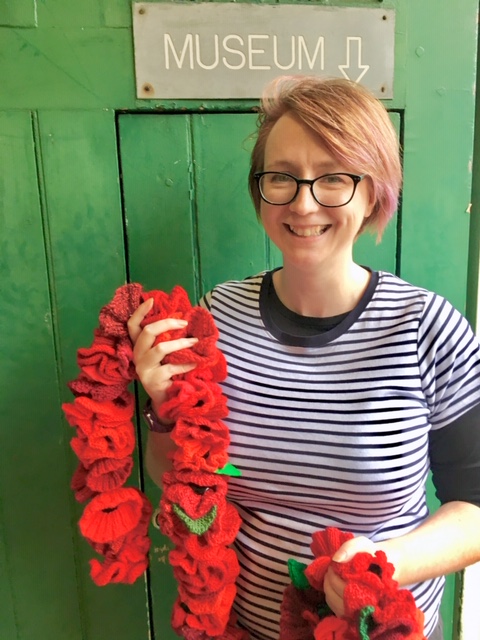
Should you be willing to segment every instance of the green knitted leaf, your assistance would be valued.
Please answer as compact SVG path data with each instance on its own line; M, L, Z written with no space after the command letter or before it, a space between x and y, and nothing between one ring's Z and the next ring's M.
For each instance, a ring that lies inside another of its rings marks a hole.
M360 611L358 625L359 629L359 633L361 640L369 640L369 631L371 627L372 618L372 614L375 610L375 606L367 606Z
M217 505L213 506L211 510L206 515L196 519L190 518L181 507L173 503L172 508L175 513L184 523L190 532L196 535L201 535L205 533L213 523L217 514Z
M240 477L241 475L241 471L232 464L228 462L227 463L223 468L219 469L216 470L215 473L220 474L226 475L234 477Z
M299 589L304 590L310 587L308 580L305 575L305 570L307 567L307 565L299 562L294 559L287 560L288 570L292 583L295 587Z

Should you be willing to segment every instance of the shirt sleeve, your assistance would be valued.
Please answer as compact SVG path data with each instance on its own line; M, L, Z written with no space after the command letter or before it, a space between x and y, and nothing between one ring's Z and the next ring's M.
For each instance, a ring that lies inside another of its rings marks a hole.
M432 293L427 299L423 315L420 319L418 333L418 362L423 392L429 414L429 420L433 430L444 428L454 422L462 415L480 403L480 349L477 339L468 322L447 300Z
M430 432L429 445L430 462L433 482L436 490L437 497L442 504L452 501L461 501L468 502L480 507L480 403L447 426Z

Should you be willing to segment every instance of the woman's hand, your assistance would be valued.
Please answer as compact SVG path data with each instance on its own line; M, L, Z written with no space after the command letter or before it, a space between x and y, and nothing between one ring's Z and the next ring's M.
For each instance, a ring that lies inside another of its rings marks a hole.
M345 614L344 599L345 581L335 572L334 567L330 566L325 576L324 587L326 602L337 617L341 617ZM367 552L373 555L377 549L375 543L363 536L359 536L347 541L337 550L332 559L335 562L349 562L358 552Z
M127 324L130 337L134 346L133 351L133 358L137 374L146 392L151 398L154 410L158 413L158 407L165 401L167 390L171 384L173 375L185 373L194 369L196 365L195 363L180 364L162 364L163 360L168 354L191 347L199 340L195 338L185 338L162 342L153 347L157 336L167 331L184 328L187 324L185 320L170 318L160 320L147 325L142 329L141 324L145 317L151 309L154 300L150 298L140 305L129 319Z

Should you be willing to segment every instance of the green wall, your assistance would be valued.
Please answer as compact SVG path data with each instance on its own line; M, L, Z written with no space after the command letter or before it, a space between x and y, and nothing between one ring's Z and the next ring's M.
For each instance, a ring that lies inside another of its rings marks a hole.
M148 172L155 161L155 145L138 146L121 123L142 115L238 113L240 118L252 118L254 101L137 101L135 94L131 6L129 0L0 0L0 352L2 356L0 405L0 636L4 640L131 640L151 637L166 640L171 589L156 578L165 574L165 541L152 529L152 572L134 586L94 587L88 575L88 560L94 554L76 532L80 510L68 486L76 462L69 446L71 430L63 419L59 403L71 399L65 383L77 375L75 351L90 343L100 307L111 298L114 289L130 277L149 278L160 288L181 281L193 295L228 272L237 278L251 273L253 248L267 263L275 258L257 227L253 228L254 210L246 210L251 237L242 243L235 256L216 247L205 258L205 280L198 277L200 243L216 244L213 220L194 232L179 256L168 239L169 223L157 230L147 202L141 198L141 179L129 185L122 171L128 161L128 145L144 153L140 169ZM409 0L338 2L323 5L396 8L395 98L385 103L396 119L404 149L405 185L401 209L390 233L395 253L392 264L402 277L439 292L473 317L478 259L478 183L472 213L467 213L471 198L477 40L477 0ZM125 204L145 202L138 231L129 235L128 216L136 215ZM140 458L131 483L146 487L155 502L159 495L144 477ZM159 248L170 251L169 264L179 266L166 274L157 258ZM450 638L453 605L451 594L443 610ZM377 260L379 250L368 240L365 259ZM226 137L217 121L212 143ZM199 138L208 146L209 133L205 128ZM145 244L144 262L135 243ZM193 120L193 127L203 127L201 119ZM145 429L139 425L139 443Z

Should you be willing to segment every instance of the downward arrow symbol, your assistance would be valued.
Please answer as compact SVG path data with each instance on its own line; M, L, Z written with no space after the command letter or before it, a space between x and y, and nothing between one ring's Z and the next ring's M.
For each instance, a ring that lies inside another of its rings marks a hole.
M346 54L346 65L338 65L338 67L345 78L359 83L370 67L369 65L362 65L361 61L362 53L362 37L347 37Z

